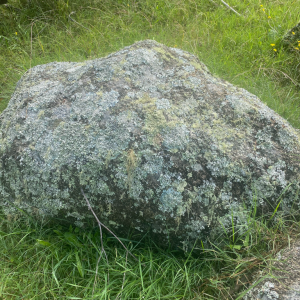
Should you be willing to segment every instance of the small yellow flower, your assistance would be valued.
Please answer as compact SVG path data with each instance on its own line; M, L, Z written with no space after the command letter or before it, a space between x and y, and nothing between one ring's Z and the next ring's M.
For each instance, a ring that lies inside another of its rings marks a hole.
M276 52L277 52L277 49L274 48L273 50Z
M17 32L14 33L17 35Z
M293 35L295 35L295 32L292 32Z
M269 44L273 47L276 45L274 44Z
M268 16L268 19L271 19L271 16Z
M260 7L263 7L263 5L260 5Z
M300 47L300 43L299 42L298 47Z
M127 4L128 6L129 8L129 4Z
M294 47L294 49L299 50L299 48L298 47Z
M174 47L177 47L177 45L174 45Z
M265 12L265 9L263 7L262 11Z

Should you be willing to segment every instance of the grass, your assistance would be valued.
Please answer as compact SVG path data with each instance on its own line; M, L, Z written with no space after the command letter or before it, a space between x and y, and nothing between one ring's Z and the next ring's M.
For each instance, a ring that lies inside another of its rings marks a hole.
M142 39L153 39L164 44L189 51L196 55L208 66L212 73L254 93L265 103L286 119L296 128L300 128L299 69L300 51L293 48L284 50L281 40L285 33L300 20L295 8L300 6L300 0L269 1L251 0L227 0L228 4L243 16L238 16L217 0L101 0L70 1L66 0L11 0L8 6L0 6L0 111L4 110L20 77L31 67L54 61L80 61L101 57ZM8 220L1 214L0 235L0 299L237 299L246 288L254 271L269 266L276 252L299 234L299 217L283 216L277 208L275 214L258 218L254 212L249 213L249 230L241 237L234 226L231 236L220 237L227 246L212 245L207 249L196 246L190 254L172 250L160 249L146 237L138 242L131 237L122 240L138 260L133 259L111 235L105 235L103 240L108 259L101 257L97 270L97 262L102 249L98 230L84 231L77 228L66 228L34 221L22 216L15 220Z
M231 235L224 235L219 238L227 245L220 248L212 242L210 248L194 247L193 251L186 253L169 249L160 249L146 236L140 241L121 239L135 258L131 257L115 238L107 234L103 235L103 243L107 258L101 253L101 242L99 230L95 229L87 231L74 227L63 227L58 225L42 224L22 215L14 219L8 219L1 214L0 229L0 299L239 299L243 292L248 286L254 272L268 266L277 252L299 233L299 222L291 216L283 218L277 211L275 222L268 226L268 222L274 215L257 218L255 210L248 217L249 230L241 236L236 229Z

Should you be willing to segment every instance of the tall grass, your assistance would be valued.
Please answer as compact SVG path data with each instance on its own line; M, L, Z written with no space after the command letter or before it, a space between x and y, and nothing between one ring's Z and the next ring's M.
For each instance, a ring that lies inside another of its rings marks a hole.
M271 1L249 0L226 0L241 16L234 13L218 0L87 0L83 1L53 0L10 0L8 6L0 6L0 112L5 108L19 79L29 67L54 61L80 61L101 57L118 50L139 40L152 39L172 47L177 47L191 52L199 57L213 73L256 94L260 99L286 119L296 128L300 128L299 71L300 51L296 49L282 49L281 40L285 33L299 21L296 7L300 7L300 0ZM9 220L1 214L0 233L0 299L238 299L247 288L253 273L263 267L268 267L276 252L299 233L299 218L282 216L279 210L269 216L257 217L254 211L249 213L249 230L241 236L233 225L232 234L219 237L226 246L220 247L215 243L206 248L196 247L189 253L158 248L148 237L138 241L129 236L122 240L135 256L135 261L110 234L105 235L103 240L108 259L103 256L97 264L102 249L98 230L84 231L74 227L65 228L31 220L24 216Z

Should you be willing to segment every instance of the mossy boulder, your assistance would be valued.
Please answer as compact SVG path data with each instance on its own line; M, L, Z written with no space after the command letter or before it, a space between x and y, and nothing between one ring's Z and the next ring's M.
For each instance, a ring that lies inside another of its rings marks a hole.
M130 229L142 236L149 231L157 243L166 245L168 241L182 247L193 244L196 239L213 241L224 228L230 232L233 220L237 229L247 230L247 211L254 206L264 213L274 210L281 195L280 208L288 212L292 205L299 208L299 160L294 159L300 152L299 132L252 94L212 75L203 63L190 53L174 48L170 48L151 40L146 40L134 44L106 57L79 63L71 62L51 63L37 66L29 70L20 80L6 110L0 115L0 204L6 214L15 214L21 209L32 215L49 218L58 218L73 222L78 226L88 225L93 218L80 191L82 187L99 219L122 237Z

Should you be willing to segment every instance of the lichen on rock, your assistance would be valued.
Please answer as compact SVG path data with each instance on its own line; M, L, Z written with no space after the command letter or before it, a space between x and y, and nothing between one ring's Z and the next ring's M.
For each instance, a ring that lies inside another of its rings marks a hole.
M104 223L110 224L118 234L125 234L130 227L137 233L151 232L158 243L165 245L168 240L180 247L192 245L196 239L206 241L208 237L212 240L222 231L232 226L232 218L241 230L247 230L247 210L256 205L264 212L272 210L282 194L281 207L288 211L292 205L299 206L299 161L292 159L300 153L300 134L289 123L265 105L254 95L212 75L205 66L194 55L182 50L168 47L151 40L145 40L134 44L103 58L77 63L51 63L31 68L20 80L6 110L0 115L0 205L7 214L17 213L16 206L30 213L49 218L59 217L86 226L92 217L80 192L82 186L92 206Z
M242 299L245 300L300 300L300 244L299 240L294 240L289 246L282 249L277 253L276 258L272 260L267 268L252 275L255 279Z

